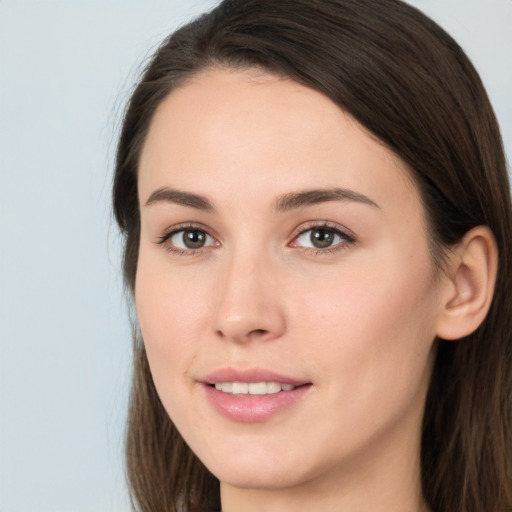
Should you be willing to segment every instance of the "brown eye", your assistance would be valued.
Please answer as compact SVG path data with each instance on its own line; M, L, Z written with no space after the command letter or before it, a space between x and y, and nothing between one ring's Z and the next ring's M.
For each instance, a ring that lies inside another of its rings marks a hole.
M200 248L204 246L206 242L206 236L207 236L204 232L197 230L184 230L182 237L184 246L190 249L196 249Z
M213 244L213 238L204 231L199 229L183 229L178 231L177 231L169 237L170 244L175 248L183 250L198 250Z
M291 243L292 247L300 247L310 249L315 249L319 251L333 249L341 249L355 242L354 237L344 232L340 229L326 225L321 225L317 226L314 226L301 232Z
M332 245L335 239L335 234L332 230L326 229L314 229L310 231L310 241L313 247L321 249L329 247Z

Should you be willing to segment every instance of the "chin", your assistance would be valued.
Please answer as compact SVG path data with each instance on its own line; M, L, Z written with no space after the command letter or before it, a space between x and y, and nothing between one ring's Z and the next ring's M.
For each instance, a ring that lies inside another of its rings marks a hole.
M301 484L305 480L302 475L270 467L269 461L263 468L259 466L254 467L226 469L226 468L214 468L213 474L220 482L235 487L243 489L268 489L266 490L289 488ZM214 470L219 469L219 471Z
M282 452L275 450L266 450L260 447L256 452L252 451L230 450L201 459L210 472L221 482L235 487L247 489L275 489L291 487L302 483L311 477L310 472L305 470L306 466L303 461L287 459Z

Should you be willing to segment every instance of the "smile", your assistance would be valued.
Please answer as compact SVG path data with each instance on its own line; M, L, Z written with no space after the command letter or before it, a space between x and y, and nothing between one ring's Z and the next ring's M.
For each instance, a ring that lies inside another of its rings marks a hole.
M275 394L284 391L291 391L297 387L291 384L275 382L256 382L252 383L240 382L216 382L214 387L218 390L233 395L258 395Z

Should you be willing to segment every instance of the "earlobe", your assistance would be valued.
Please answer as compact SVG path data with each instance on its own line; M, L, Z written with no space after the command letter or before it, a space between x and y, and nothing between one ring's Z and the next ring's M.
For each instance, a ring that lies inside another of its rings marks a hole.
M478 226L469 231L455 248L451 257L443 290L442 309L438 318L437 335L440 339L453 340L465 337L475 331L483 321L491 305L496 280L498 256L495 239L490 229L485 226Z

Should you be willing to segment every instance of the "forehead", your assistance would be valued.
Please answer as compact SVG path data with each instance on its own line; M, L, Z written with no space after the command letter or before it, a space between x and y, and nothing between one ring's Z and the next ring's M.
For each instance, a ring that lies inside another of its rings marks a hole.
M205 71L173 91L158 108L152 121L141 156L139 178L139 189L141 201L157 188L163 186L184 188L208 196L222 196L227 190L242 197L258 191L260 196L285 194L293 190L322 187L343 186L380 199L390 195L414 202L419 200L406 165L393 153L372 136L358 123L323 94L287 79L258 70L224 70Z

